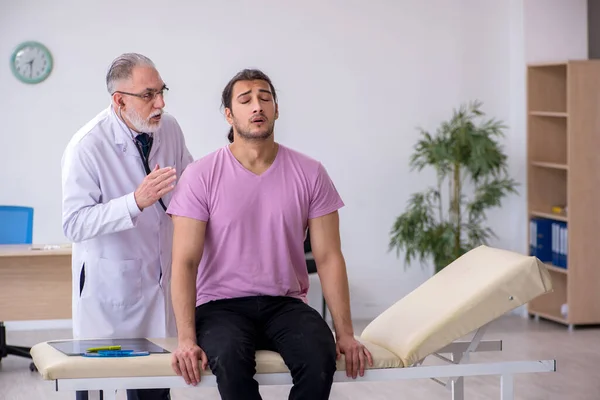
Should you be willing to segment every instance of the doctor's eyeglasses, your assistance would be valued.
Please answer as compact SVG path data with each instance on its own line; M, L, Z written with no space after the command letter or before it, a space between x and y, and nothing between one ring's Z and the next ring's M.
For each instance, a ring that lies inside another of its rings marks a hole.
M165 85L164 87L159 90L146 90L141 93L132 93L120 91L116 91L113 93L118 93L126 95L133 96L140 98L146 102L148 103L153 101L155 100L157 95L160 95L164 97L164 93L168 92L169 88Z

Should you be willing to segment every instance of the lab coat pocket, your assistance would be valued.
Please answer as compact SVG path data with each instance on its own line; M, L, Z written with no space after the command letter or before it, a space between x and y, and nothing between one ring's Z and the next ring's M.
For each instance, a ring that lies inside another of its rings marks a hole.
M136 259L124 260L115 260L103 258L98 258L94 267L86 263L86 273L89 277L86 283L98 302L115 307L126 307L133 306L141 300L142 296L142 285L141 260Z
M79 294L81 298L83 291L85 283L85 264L82 264L80 271L79 286Z

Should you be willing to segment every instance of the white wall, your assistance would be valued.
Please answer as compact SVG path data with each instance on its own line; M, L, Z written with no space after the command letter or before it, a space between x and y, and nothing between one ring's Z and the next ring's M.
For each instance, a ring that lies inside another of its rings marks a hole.
M56 67L48 82L28 87L13 79L6 64L0 71L2 130L0 137L0 181L7 190L0 191L0 204L25 204L35 207L34 242L64 242L60 221L60 159L64 146L76 130L109 103L103 79L109 61L123 51L137 51L152 57L170 88L166 108L180 120L193 155L199 157L225 144L226 124L220 110L220 93L229 78L242 67L258 67L270 74L279 93L281 116L275 131L279 141L323 160L348 206L341 213L342 238L349 271L354 317L371 318L426 279L431 272L417 265L405 272L402 260L387 251L388 233L395 217L403 211L410 194L433 183L431 172L418 175L408 170L408 160L417 137L417 125L432 130L463 101L482 99L489 115L505 120L511 127L507 133L506 146L514 176L524 184L523 67L523 31L519 21L523 10L521 2L464 0L394 1L327 1L309 0L295 3L259 1L197 2L164 3L155 0L119 2L115 1L59 1L24 0L4 3L0 15L0 53L5 60L21 40L42 40L54 54ZM525 251L525 199L514 197L490 217L492 226L500 236L498 246ZM507 206L517 206L518 212L507 212Z
M584 59L588 58L587 0L521 0L524 4L525 50L527 63L559 61L570 59Z

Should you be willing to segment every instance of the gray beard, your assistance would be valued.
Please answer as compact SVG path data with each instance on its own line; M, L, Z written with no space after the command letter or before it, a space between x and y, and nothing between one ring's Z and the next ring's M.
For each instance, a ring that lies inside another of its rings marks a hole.
M137 132L154 133L159 129L162 121L157 124L150 123L149 119L147 120L142 119L140 115L133 110L123 112Z

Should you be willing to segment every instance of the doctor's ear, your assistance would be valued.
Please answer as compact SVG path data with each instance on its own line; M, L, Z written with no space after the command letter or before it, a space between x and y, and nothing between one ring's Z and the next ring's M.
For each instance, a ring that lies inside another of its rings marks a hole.
M113 94L113 100L117 106L118 107L122 109L126 108L125 107L125 105L123 99L121 95L117 93Z

